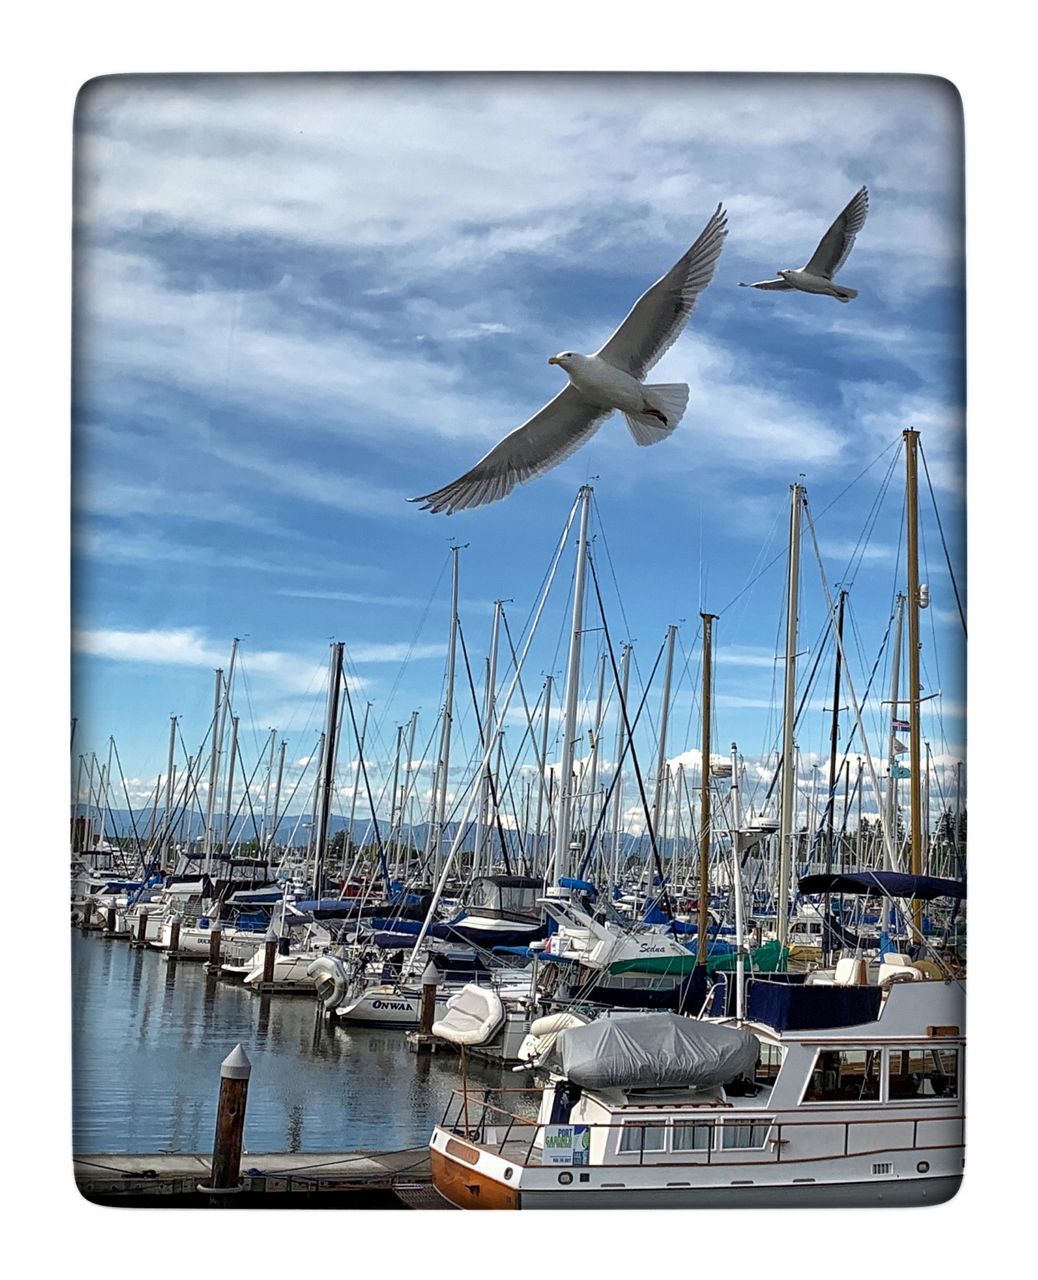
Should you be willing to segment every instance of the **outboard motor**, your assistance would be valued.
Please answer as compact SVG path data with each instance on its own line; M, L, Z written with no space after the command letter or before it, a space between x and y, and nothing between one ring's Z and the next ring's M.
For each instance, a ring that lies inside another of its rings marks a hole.
M314 979L318 997L325 1010L332 1011L341 1004L347 992L348 982L344 966L339 958L332 956L322 956L312 962L307 969L307 976Z

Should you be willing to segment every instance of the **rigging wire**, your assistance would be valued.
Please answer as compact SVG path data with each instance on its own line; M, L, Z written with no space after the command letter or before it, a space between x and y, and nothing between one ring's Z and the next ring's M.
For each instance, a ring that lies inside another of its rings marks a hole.
M924 452L920 441L919 452L921 457L936 521L944 554L956 601L964 637L967 633L966 619L943 529L931 479Z

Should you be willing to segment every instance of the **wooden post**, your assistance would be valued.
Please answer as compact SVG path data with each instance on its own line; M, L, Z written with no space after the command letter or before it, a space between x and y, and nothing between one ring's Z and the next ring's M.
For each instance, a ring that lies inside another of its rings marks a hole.
M265 939L265 943L262 980L262 985L266 987L273 983L278 943L277 936L272 932L268 932Z
M106 931L114 934L116 926L116 910L114 906L107 907L106 918Z
M168 955L175 956L179 948L179 944L181 924L181 916L174 914L171 918L171 924L168 951Z
M249 1077L251 1073L251 1064L240 1042L222 1063L220 1071L220 1088L210 1180L209 1184L198 1187L199 1191L224 1194L240 1191L240 1169Z
M430 959L422 975L419 1032L414 1042L417 1053L431 1053L433 1048L433 1035L432 1031L436 1010L436 995L439 978L439 971Z
M137 933L137 943L142 946L146 944L146 939L148 919L148 911L142 910L139 915Z
M208 961L210 965L218 969L221 961L221 941L222 931L218 925L215 925L211 928Z

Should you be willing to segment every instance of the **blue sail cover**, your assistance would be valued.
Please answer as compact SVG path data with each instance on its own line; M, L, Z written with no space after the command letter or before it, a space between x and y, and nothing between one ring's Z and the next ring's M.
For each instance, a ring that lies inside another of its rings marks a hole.
M802 877L798 885L799 893L806 895L833 893L881 893L888 896L924 900L947 896L958 900L966 897L966 884L955 880L888 871L867 871L869 872L816 874Z

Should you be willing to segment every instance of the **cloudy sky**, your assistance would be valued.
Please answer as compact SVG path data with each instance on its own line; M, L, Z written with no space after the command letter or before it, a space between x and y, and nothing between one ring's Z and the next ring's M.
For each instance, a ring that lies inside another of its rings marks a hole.
M144 803L165 763L170 714L180 715L185 752L198 751L211 713L213 668L227 665L233 637L242 637L235 700L247 764L275 727L295 762L306 758L321 727L328 642L344 640L358 713L370 700L372 753L386 765L400 725L417 709L419 750L432 737L442 696L451 540L461 544L461 619L477 686L496 599L502 599L516 645L579 485L593 480L595 547L614 643L634 640L638 697L670 623L680 624L669 756L695 747L700 608L716 613L715 741L763 761L776 746L789 484L805 483L814 527L804 538L801 668L810 670L826 624L816 538L828 588L847 587L850 672L858 696L873 676L869 737L878 744L889 677L889 617L903 580L903 428L921 431L924 572L933 602L923 621L926 734L947 786L964 754L964 637L942 534L964 606L963 144L958 96L942 81L917 77L331 76L117 77L88 84L77 107L73 465L73 709L77 752L104 754L113 735L134 803ZM678 431L654 450L637 450L617 418L565 464L494 506L444 519L403 501L452 480L561 388L548 354L599 347L642 291L687 249L719 202L728 209L730 233L715 277L687 330L650 377L691 384L690 406ZM805 263L826 226L864 182L871 213L840 279L861 292L856 302L740 290L737 284ZM548 671L562 678L569 559L526 670L531 705ZM832 657L824 654L800 738L804 778L827 749ZM475 748L473 702L463 675L459 697L460 758ZM591 706L602 633L589 634L584 701ZM657 691L646 706L646 732L659 712Z

